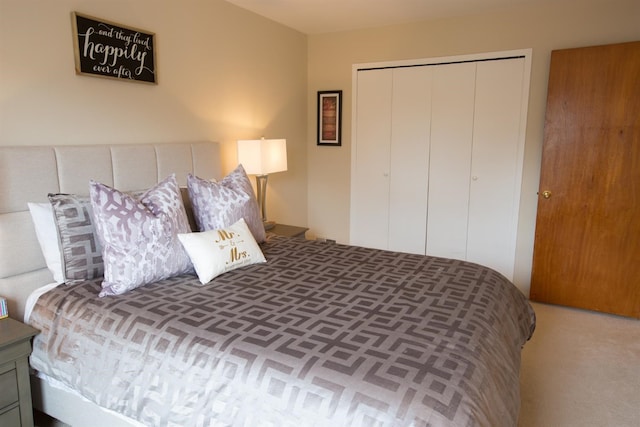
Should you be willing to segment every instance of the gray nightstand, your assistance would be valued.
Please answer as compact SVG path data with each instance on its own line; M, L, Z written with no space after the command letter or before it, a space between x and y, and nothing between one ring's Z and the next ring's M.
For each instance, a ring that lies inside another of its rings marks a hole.
M0 426L7 427L33 427L33 414L29 374L28 358L31 353L31 338L38 333L36 329L10 318L0 319Z
M282 224L277 224L276 222L276 226L267 231L274 234L288 237L305 238L305 234L308 228L288 225Z

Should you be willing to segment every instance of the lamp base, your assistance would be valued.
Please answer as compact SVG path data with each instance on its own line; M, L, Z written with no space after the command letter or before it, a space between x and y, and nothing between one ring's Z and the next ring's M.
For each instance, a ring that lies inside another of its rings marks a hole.
M265 231L268 231L274 228L276 224L275 221L264 221L263 223Z

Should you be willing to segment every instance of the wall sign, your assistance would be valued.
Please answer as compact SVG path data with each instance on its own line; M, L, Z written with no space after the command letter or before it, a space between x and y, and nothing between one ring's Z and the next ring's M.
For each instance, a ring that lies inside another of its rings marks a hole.
M81 14L76 12L72 12L72 19L76 73L81 74L123 80L157 84L155 56L155 34L149 32Z

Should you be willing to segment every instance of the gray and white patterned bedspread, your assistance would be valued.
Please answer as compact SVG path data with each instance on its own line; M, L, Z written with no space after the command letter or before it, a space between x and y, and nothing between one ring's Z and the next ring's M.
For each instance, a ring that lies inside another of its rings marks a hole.
M29 322L42 332L35 338L31 366L77 390L88 399L150 426L334 426L516 426L520 403L519 390L520 350L535 328L535 314L524 297L509 281L490 269L459 261L272 236L262 247L268 262L246 267L222 275L204 287L192 276L181 276L139 288L120 296L98 298L100 280L58 287L39 298Z

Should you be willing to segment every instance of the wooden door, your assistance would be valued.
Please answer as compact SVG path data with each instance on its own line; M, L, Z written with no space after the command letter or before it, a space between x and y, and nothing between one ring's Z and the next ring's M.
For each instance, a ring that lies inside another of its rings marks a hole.
M531 300L576 307L640 318L640 42L552 51L549 82L531 288Z

